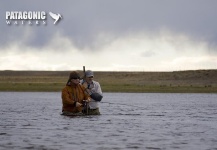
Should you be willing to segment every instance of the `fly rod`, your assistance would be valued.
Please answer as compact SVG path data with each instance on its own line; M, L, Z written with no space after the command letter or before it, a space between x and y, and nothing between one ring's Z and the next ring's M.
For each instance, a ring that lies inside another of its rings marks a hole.
M83 74L84 72L83 80L84 80L86 76L85 73L85 66L83 66ZM86 103L86 112L88 116L88 102L84 102Z

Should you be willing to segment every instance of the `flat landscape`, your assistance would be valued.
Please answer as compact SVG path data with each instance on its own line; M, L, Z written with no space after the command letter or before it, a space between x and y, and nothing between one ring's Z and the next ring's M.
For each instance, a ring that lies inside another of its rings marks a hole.
M100 82L103 92L142 92L147 93L151 92L168 93L217 93L217 70L191 70L187 71L160 72L98 72L94 72L95 74L94 80ZM0 91L60 91L64 87L69 75L70 71L0 71ZM82 76L83 72L78 70Z

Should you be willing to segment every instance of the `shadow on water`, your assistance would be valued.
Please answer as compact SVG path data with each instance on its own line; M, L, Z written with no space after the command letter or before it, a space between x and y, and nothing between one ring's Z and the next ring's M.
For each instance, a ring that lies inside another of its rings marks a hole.
M107 149L180 149L184 150L189 149L217 149L217 115L217 94L162 94L156 93L152 94L132 93L105 93L104 98L100 106L101 115L97 116L65 116L61 115L61 104L60 93L54 92L49 93L31 92L24 93L20 92L1 92L0 95L0 149L97 149L95 150Z

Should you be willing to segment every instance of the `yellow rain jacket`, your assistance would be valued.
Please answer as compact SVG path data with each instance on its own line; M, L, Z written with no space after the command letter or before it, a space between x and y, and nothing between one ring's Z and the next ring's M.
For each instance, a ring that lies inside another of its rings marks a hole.
M62 108L62 112L70 112L75 113L80 112L82 111L84 104L83 99L84 100L86 100L90 97L89 96L85 91L85 90L84 86L83 86L79 84L77 86L69 85L67 85L63 88L62 93L62 104L63 104ZM75 106L75 102L79 102L79 103L83 104L81 107L77 107Z

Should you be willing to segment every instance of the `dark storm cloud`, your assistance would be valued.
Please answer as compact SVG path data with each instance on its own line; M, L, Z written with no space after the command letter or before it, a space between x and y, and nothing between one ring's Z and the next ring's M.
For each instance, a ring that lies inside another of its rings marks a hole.
M85 47L92 47L96 46L96 39L98 34L103 33L108 33L112 35L116 38L129 34L137 33L145 31L150 33L154 32L155 33L159 31L163 28L169 29L173 32L183 33L195 39L208 41L210 45L216 45L217 41L217 32L216 28L217 24L217 1L213 0L203 1L205 0L160 0L162 1L154 0L90 0L86 1L82 0L71 0L59 1L55 0L37 1L22 0L16 1L6 0L8 1L1 1L0 10L1 23L0 24L0 35L1 33L0 42L1 46L5 46L9 44L13 41L19 41L19 40L29 46L36 47L44 46L53 36L57 32L59 32L70 39L75 45L81 49ZM13 25L11 26L6 25L5 20L5 11L42 11L59 13L64 17L57 25L53 25L51 19L48 15L48 22L47 26L33 26L30 28L31 32L31 38L22 40L27 29L27 27L22 25L17 27Z

